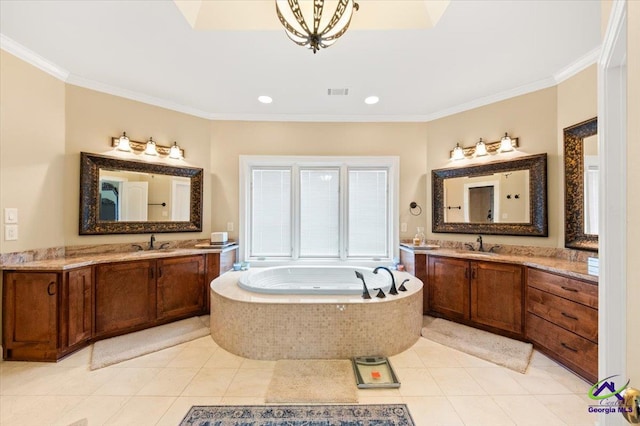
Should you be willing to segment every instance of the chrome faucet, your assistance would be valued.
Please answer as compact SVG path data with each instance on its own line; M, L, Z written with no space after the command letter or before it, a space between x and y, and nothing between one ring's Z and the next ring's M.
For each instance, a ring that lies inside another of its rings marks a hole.
M387 271L390 274L391 278L391 287L389 291L389 294L396 295L398 294L397 287L396 289L395 279L392 271L386 267L382 266L379 266L374 269L373 273L376 274L378 273L378 270L382 269Z
M154 249L154 244L156 239L154 235L152 234L150 238L149 249L152 250Z
M478 251L483 252L484 252L484 250L482 236L481 235L479 236L478 237L476 241L479 243Z

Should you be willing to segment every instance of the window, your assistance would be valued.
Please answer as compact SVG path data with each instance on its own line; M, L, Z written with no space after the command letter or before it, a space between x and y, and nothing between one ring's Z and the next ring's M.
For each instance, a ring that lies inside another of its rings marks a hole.
M241 192L240 196L241 212L240 238L242 259L256 261L287 261L340 260L344 261L389 260L396 254L398 240L397 219L397 204L398 157L268 157L241 156Z

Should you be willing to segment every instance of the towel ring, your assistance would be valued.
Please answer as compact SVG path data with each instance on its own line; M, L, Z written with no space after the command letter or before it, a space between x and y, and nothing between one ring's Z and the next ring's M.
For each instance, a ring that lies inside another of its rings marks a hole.
M411 202L410 205L410 213L414 216L419 216L422 212L422 208L415 202ZM417 209L417 213L413 211Z

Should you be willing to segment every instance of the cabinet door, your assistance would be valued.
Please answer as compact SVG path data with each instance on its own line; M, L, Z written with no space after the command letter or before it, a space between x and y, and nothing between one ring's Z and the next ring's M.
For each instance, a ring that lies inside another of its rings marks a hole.
M405 266L405 271L413 275L423 282L423 313L425 314L429 312L429 300L427 286L427 255L420 253L418 254L402 249L400 251L400 263Z
M108 334L117 334L129 329L151 324L155 321L156 307L155 260L127 262L99 265L96 268L95 297L95 330L96 336Z
M157 267L158 274L157 283L157 319L165 319L202 313L204 309L205 291L204 268L204 255L181 257L157 260Z
M67 274L66 286L68 304L67 309L68 314L67 321L67 346L72 346L78 343L90 339L92 334L93 302L93 292L92 267L87 267L69 271Z
M521 266L517 265L488 262L471 262L471 320L477 323L507 331L519 334L523 334L523 318L524 292L523 271Z
M5 359L28 360L55 360L57 356L57 325L59 280L57 273L28 272L5 272L4 277L3 318L3 354Z
M469 262L465 260L433 256L428 256L428 282L429 304L430 311L451 319L469 319Z

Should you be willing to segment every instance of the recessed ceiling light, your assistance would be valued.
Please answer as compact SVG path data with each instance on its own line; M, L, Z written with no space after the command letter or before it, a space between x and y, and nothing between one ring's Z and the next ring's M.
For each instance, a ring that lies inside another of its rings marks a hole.
M379 102L379 97L375 96L370 96L366 98L365 98L364 102L367 104L371 105L375 104Z
M262 95L258 97L258 101L265 104L269 104L272 103L273 99L270 96Z

